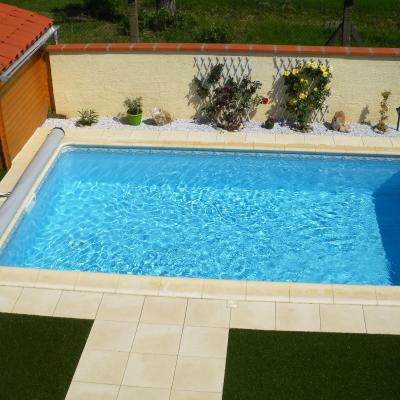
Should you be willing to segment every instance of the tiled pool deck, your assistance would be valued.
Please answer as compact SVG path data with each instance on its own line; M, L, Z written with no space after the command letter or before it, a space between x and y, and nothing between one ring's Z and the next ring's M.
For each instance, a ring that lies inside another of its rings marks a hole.
M139 398L143 400L212 400L221 399L229 327L274 330L290 330L400 334L400 287L273 283L151 277L0 267L0 312L5 312L96 319L67 396L69 400L102 400ZM288 135L170 132L131 132L79 129L67 129L63 144L125 145L273 150L378 154L400 154L400 138ZM49 129L39 129L14 161L12 168L0 184L0 192L10 191L48 134Z

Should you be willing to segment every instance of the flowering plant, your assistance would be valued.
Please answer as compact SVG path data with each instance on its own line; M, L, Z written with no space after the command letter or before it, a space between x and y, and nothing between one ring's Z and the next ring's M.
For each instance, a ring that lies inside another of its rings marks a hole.
M284 81L286 88L286 92L288 96L286 107L296 118L296 126L299 130L304 132L309 130L309 123L312 115L316 110L321 110L326 99L330 94L330 85L333 69L327 65L313 61L309 61L288 70L283 73Z

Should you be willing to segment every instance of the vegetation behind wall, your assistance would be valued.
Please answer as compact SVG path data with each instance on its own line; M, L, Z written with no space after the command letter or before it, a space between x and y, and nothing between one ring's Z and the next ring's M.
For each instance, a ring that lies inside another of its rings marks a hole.
M165 13L156 14L156 0L140 0L139 19L141 39L146 42L218 42L323 45L341 21L343 8L343 0L246 0L176 0L176 15L172 18ZM60 38L61 43L129 42L127 10L127 0L104 0L100 2L91 0L6 0L7 3L26 8L54 18L61 25ZM400 42L400 8L397 0L355 0L353 11L353 19L366 47L398 47Z

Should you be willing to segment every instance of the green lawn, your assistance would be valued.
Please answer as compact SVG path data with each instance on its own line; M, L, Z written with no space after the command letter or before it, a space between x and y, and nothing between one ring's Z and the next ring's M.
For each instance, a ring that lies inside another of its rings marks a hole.
M83 320L8 314L0 314L0 399L5 400L63 400L65 397L92 325L92 320Z
M234 329L229 332L228 351L224 385L223 400L337 400L341 399L362 400L392 400L399 399L400 387L400 336L355 334L286 332L245 330Z
M209 32L212 24L222 33L226 41L242 43L262 43L323 45L341 19L343 0L245 0L176 0L179 17L177 27L154 32L149 21L154 10L155 0L140 0L141 35L144 41L194 42L199 41L204 37L203 31ZM107 21L90 20L83 18L81 10L82 0L8 0L7 3L34 10L45 15L54 17L61 26L60 38L62 42L123 42L129 41L126 31L126 17L124 25L122 17L113 22ZM400 43L400 8L396 0L356 0L353 13L356 24L366 45L373 46L398 47ZM123 11L127 0L119 0Z

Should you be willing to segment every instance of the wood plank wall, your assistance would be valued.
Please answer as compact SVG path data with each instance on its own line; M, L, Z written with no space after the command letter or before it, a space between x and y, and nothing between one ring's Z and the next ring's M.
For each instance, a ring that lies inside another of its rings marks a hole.
M38 127L42 124L46 117L50 106L50 98L48 84L48 73L46 61L46 55L42 52L38 52L8 81L0 87L0 112L2 116L3 128L4 131L2 137L7 142L2 144L3 152L6 147L8 154L3 155L4 160L13 160Z

